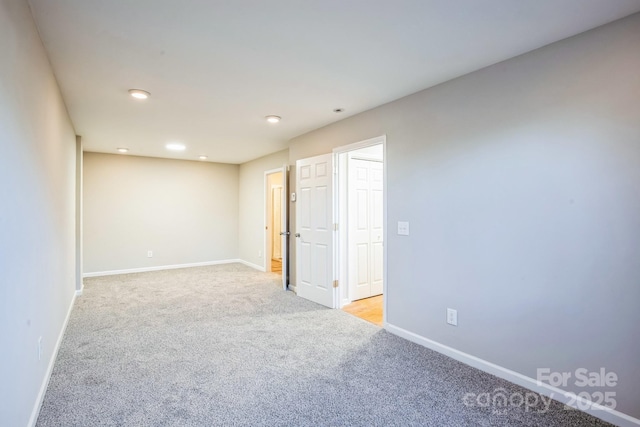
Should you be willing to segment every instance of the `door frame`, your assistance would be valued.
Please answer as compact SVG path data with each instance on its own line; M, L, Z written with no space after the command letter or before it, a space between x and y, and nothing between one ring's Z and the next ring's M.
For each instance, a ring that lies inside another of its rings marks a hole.
M288 180L288 166L281 167L264 171L263 184L263 207L264 211L263 220L263 245L262 255L264 272L271 272L271 249L269 246L270 240L267 235L272 233L268 226L268 221L271 213L268 210L268 198L271 198L271 189L269 185L269 181L268 176L279 172L282 174L282 180L280 183L283 192L282 199L283 206L288 203L287 186L285 181ZM288 275L284 268L288 265L288 239L286 234L282 236L282 272L283 290L287 290ZM289 209L281 209L282 223L281 232L288 233L288 221Z
M334 199L334 223L339 226L334 228L334 265L335 277L338 281L338 289L337 308L341 308L350 301L342 297L345 292L348 297L348 251L346 246L348 229L345 220L348 205L343 193L347 187L343 185L347 179L346 168L342 167L340 160L341 155L347 156L349 152L377 145L382 145L383 149L383 279L383 327L387 327L388 283L387 253L388 243L387 204L387 171L386 134L376 137L339 147L333 148L334 166L334 174L335 178L333 195Z

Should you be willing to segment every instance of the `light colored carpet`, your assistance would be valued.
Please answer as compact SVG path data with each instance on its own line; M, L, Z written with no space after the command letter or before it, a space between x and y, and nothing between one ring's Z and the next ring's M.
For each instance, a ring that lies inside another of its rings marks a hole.
M491 392L501 387L510 393L527 393L523 389L385 332L376 326L338 310L326 309L279 288L280 275L261 273L239 264L226 265L85 279L85 294L76 301L39 417L38 426L320 426L598 426L606 424L581 412L564 410L556 401L545 415L519 407L496 408L464 405L464 394Z

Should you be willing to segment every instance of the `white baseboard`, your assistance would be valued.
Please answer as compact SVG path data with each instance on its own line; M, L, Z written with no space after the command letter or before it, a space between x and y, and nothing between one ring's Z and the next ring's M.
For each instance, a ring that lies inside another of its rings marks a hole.
M243 260L237 260L237 262L239 262L247 266L263 272L267 272L266 271L265 267Z
M244 261L237 259L229 259L227 260L222 260L212 261L193 263L174 265L157 266L138 268L108 271L84 273L82 277L96 277L114 275L135 273L166 270L195 267L235 263L245 263Z
M525 388L556 400L566 405L570 405L603 420L622 427L640 427L640 420L615 410L581 398L573 396L568 396L566 391L544 383L540 383L535 379L526 376L519 373L447 346L386 322L385 329L389 332L452 358L468 365L516 384Z
M84 288L84 284L83 283L81 289L75 291L75 296L77 297L82 295L83 293Z
M43 402L57 357L60 348L75 301L75 294L72 299L65 319L49 361L45 375L39 391L37 399L28 423L28 427L35 427Z

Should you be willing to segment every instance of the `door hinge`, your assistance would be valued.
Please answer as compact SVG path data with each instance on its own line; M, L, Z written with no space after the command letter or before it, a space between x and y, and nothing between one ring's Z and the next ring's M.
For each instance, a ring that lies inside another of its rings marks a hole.
M337 231L338 229L338 223L334 223L334 230Z
M333 287L336 288L338 287L338 280L334 280L333 283Z

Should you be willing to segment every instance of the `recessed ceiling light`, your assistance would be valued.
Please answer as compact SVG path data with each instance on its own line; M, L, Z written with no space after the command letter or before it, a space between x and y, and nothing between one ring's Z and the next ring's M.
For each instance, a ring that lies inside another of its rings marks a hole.
M178 143L170 143L166 145L166 147L167 149L173 151L184 151L186 148L186 146L182 144Z
M144 100L150 97L150 93L146 91L139 89L131 89L128 91L131 96L137 99Z
M122 148L117 148L117 151L121 153L126 153L130 150L128 148L120 147Z
M332 111L335 113L340 113L344 112L344 108L337 108Z
M268 122L273 124L278 123L281 119L281 117L274 115L268 115L270 116L266 116L265 118Z
M201 160L205 160L209 158L208 157L204 155L200 155L198 158Z

